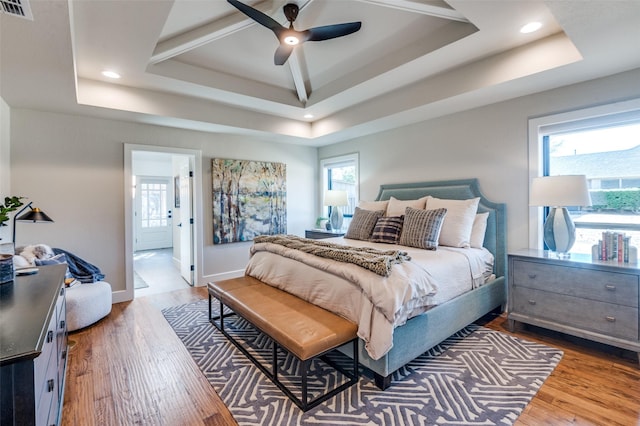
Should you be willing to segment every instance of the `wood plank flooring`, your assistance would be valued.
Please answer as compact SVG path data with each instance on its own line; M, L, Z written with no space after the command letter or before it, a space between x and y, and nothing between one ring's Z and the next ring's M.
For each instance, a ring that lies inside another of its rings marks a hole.
M185 348L163 317L160 309L206 298L206 288L200 287L141 297L131 302L115 304L110 315L93 326L70 335L70 339L77 342L69 354L62 425L88 426L97 425L235 425L235 421L193 361ZM514 334L530 340L538 341L562 349L565 353L561 362L517 421L515 425L640 425L640 375L636 354L599 345L536 328L520 327ZM503 316L485 317L483 325L507 333L506 320Z

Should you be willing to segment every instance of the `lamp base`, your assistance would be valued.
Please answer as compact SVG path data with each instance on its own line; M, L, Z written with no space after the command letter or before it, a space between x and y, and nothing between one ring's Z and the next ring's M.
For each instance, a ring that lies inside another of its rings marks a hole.
M575 226L566 207L552 207L546 220L544 226L544 241L548 248L556 254L560 258L570 258L569 252L573 245L576 237L575 232Z
M330 218L331 229L338 231L342 229L343 221L343 216L338 206L333 206Z

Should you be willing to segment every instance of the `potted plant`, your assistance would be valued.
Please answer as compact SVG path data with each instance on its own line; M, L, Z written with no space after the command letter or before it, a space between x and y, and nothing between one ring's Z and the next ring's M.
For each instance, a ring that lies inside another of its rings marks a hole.
M0 205L0 226L6 226L6 222L10 221L9 213L16 210L23 205L21 200L25 197L12 196L14 197L5 197L4 204Z
M23 205L22 201L23 197L12 196L14 197L4 197L4 204L0 205L0 227L7 226L6 222L10 221L9 213L13 212ZM8 283L13 281L14 272L13 263L13 256L9 254L0 254L0 284Z

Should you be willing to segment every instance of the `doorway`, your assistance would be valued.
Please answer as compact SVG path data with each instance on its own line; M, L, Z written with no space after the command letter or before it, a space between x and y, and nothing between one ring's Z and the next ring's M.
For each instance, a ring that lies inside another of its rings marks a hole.
M197 151L125 144L125 184L129 186L131 197L125 200L127 253L126 266L126 300L145 295L185 288L196 284L195 252L196 245L194 229L196 222L194 205L196 205L194 185L194 171L199 155Z

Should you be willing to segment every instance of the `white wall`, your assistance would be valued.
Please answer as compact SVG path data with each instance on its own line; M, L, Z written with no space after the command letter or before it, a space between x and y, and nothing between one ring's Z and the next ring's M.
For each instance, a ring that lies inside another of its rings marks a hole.
M380 184L478 177L482 192L493 201L507 203L508 229L508 249L513 250L528 246L528 140L527 127L529 118L623 100L640 97L640 68L632 71L609 77L553 90L434 119L409 126L325 147L319 149L319 159L355 152L360 153L360 197L364 200L373 200L377 194Z
M0 204L4 204L4 197L15 195L11 193L10 176L10 109L4 100L0 96ZM12 237L11 232L11 222L7 222L7 226L0 227L0 244L10 242Z
M204 232L199 271L198 283L203 284L216 277L243 270L248 259L249 242L213 246L211 216L211 157L284 162L287 166L288 233L301 235L315 220L315 186L317 178L317 149L272 143L240 136L213 134L125 122L19 109L12 109L11 114L11 178L14 192L28 196L35 206L42 208L56 222L51 224L18 224L17 245L40 242L65 249L100 267L115 291L125 289L124 192L124 143L200 150L202 154L203 210L199 216L203 218Z

